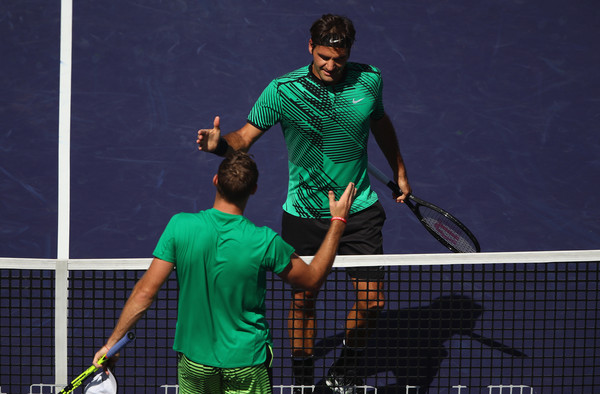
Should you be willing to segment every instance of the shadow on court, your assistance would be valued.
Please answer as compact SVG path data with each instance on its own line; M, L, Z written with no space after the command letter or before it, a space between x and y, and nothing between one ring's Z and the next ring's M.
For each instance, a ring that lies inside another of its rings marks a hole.
M357 367L358 375L369 377L378 376L377 382L369 383L371 379L367 377L367 384L372 386L377 383L377 394L396 393L427 393L442 364L449 354L444 344L455 336L466 336L513 357L526 358L524 353L473 332L477 321L484 311L481 305L464 295L449 295L435 299L431 304L408 309L383 311L379 317L377 327L371 331L368 350ZM316 344L315 353L316 358L323 358L333 348L340 347L345 333L340 332L335 335L326 338ZM315 393L331 393L323 380L317 383ZM408 390L407 386L421 387Z

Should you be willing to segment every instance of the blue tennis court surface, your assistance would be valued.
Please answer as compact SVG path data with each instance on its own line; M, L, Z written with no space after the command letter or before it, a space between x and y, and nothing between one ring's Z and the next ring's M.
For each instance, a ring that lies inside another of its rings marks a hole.
M197 129L211 126L214 116L219 114L224 133L241 127L254 101L271 79L309 63L308 28L323 12L350 16L358 32L350 60L380 67L384 80L384 105L395 126L415 194L452 212L476 234L484 252L587 250L600 248L600 209L598 205L600 93L600 9L595 2L533 1L304 1L145 1L111 2L74 1L70 133L70 259L147 258L170 217L177 212L209 208L214 200L211 180L220 158L198 152L194 143ZM377 393L391 393L413 383L432 388L429 392L474 393L489 385L539 387L535 393L593 393L598 385L597 292L597 264L515 265L423 268L417 273L396 267L388 274L390 298L372 344L374 349L388 349L386 354L369 354L375 361L365 366L368 376L387 382ZM0 257L53 259L57 257L59 94L61 34L60 2L5 0L0 7L0 87ZM2 350L13 362L20 356L24 366L2 364L1 392L23 375L36 372L46 384L54 372L44 355L18 349L53 346L52 272L2 273ZM82 272L74 273L71 295L77 293L69 336L69 376L88 366L98 339L105 337L139 272L132 271L116 288L104 289L122 273L100 278ZM135 345L126 353L137 380L130 387L145 381L153 387L176 384L171 344L174 301L170 294L140 327ZM247 216L257 223L280 230L281 210L287 188L287 155L279 126L267 132L251 149L261 172L258 192L248 205ZM384 232L386 254L445 252L412 217L408 209L390 202L388 189L373 181L388 216ZM351 292L330 287L344 283L343 276L328 283L321 300L317 375L324 375L339 348ZM287 351L285 320L289 293L278 289L271 294L276 348ZM455 328L455 318L441 319L437 301L447 311L461 304L459 321L471 321L476 329ZM402 378L417 348L429 354L418 353L417 382ZM289 384L289 359L280 353L279 366L277 384ZM384 157L371 140L370 161L385 169ZM164 381L149 377L148 367L170 377ZM87 326L97 319L107 319L98 327ZM526 359L506 352L514 350L527 354ZM560 391L561 383L578 389ZM325 391L322 380L316 379L317 389Z
M600 177L598 117L600 50L598 42L599 10L594 2L532 1L495 1L471 2L420 1L338 2L187 2L129 1L109 5L79 0L73 10L73 53L71 139L71 258L148 257L167 220L176 212L198 210L211 206L213 193L210 181L219 159L195 151L196 129L211 126L214 115L221 115L223 132L240 128L255 99L272 78L310 62L307 46L309 25L325 11L349 15L357 27L357 40L350 60L380 66L384 79L384 104L395 125L415 194L446 208L473 229L485 251L597 249L600 238L600 217L596 196ZM1 256L11 257L56 257L58 97L60 33L59 3L8 1L2 7L2 71L0 191ZM251 149L262 171L258 194L248 207L248 217L279 230L287 179L287 159L279 126L274 127ZM411 218L406 210L389 202L387 188L376 186L387 210L386 253L422 253L442 251ZM382 156L372 142L370 160L385 169Z

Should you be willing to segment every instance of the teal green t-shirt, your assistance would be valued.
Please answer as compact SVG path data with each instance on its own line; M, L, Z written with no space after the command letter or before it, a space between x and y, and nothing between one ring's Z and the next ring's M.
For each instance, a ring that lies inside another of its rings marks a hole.
M232 368L257 365L266 361L266 346L271 340L269 326L265 316L266 272L281 273L290 262L294 249L269 227L258 227L245 217L225 213L212 208L198 213L181 213L173 216L159 240L153 254L158 258L175 264L179 288L178 313L174 345L174 350L185 354L191 361L215 367Z
M358 212L377 202L377 194L371 189L367 169L367 145L371 119L377 120L384 116L382 97L382 80L379 70L373 66L349 62L346 66L344 79L333 85L325 85L310 71L310 66L301 68L274 80L266 87L248 115L248 122L261 130L266 130L278 123L281 125L288 152L289 181L287 198L283 206L284 212L304 218L329 218L328 190L334 190L338 199L349 182L354 182L358 192L350 213Z

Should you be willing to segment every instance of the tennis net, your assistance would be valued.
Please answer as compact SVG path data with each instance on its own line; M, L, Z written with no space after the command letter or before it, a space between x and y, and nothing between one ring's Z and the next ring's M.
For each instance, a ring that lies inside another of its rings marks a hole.
M418 255L340 256L317 299L316 308L317 330L314 351L314 392L330 392L325 380L330 368L339 359L343 344L346 316L355 301L355 291L345 272L346 267L376 264L384 267L385 304L369 332L367 345L353 367L353 374L362 378L366 393L595 393L600 386L599 291L598 287L600 251L586 251ZM0 326L2 347L0 393L55 393L90 365L93 355L109 335L134 284L142 275L151 260L38 260L1 258L0 263L1 293ZM162 288L156 301L135 329L137 339L123 350L115 373L121 393L177 393L177 354L171 349L177 315L177 282L174 274ZM274 340L273 380L275 393L293 393L291 354L287 330L287 317L291 300L291 289L275 276L269 277L267 307Z

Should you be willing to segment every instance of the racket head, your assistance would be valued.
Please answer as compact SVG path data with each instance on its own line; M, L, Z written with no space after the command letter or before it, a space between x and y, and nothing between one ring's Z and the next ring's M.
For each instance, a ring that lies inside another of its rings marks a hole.
M476 253L480 252L480 246L478 241L471 231L460 221L448 212L435 205L410 194L405 201L407 205L414 213L425 228L432 235L441 243L450 250L457 253Z
M476 238L468 228L448 212L435 205L409 194L404 200L405 203L417 217L418 219L431 235L450 250L457 253L467 253L480 252L480 246ZM368 171L394 192L395 196L399 196L403 194L397 183L391 180L376 167L372 163L368 162Z
M86 370L82 373L58 393L60 394L67 394L71 393L80 386L82 385L83 381L96 372L98 368L93 365ZM120 351L121 348L133 341L136 337L133 332L130 331L122 338L99 360L99 364L103 364L110 358Z

